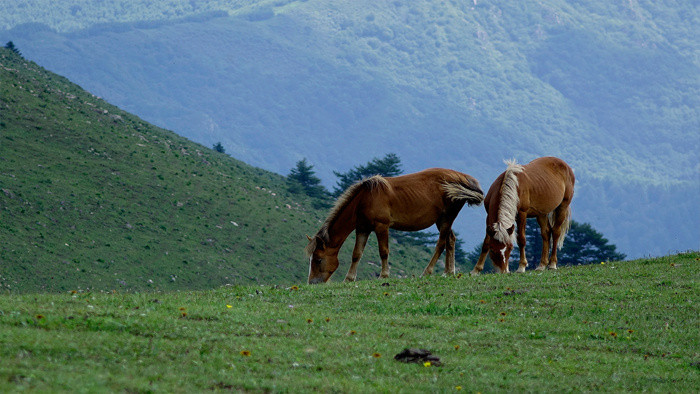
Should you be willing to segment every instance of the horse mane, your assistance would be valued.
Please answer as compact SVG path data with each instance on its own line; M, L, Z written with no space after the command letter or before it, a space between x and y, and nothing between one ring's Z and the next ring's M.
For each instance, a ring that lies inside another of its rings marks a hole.
M339 215L350 203L360 191L365 190L373 191L380 188L386 188L390 185L385 178L379 175L374 176L360 180L349 187L339 196L325 221L314 237L310 239L309 243L306 248L307 255L311 255L316 248L316 240L319 238L325 242L329 242L329 228Z
M523 172L524 168L522 165L516 163L515 159L505 161L507 168L504 174L500 190L500 202L497 215L497 221L492 225L495 232L494 238L500 242L507 243L511 237L507 230L515 224L517 210L519 203L518 186L519 184L517 174Z

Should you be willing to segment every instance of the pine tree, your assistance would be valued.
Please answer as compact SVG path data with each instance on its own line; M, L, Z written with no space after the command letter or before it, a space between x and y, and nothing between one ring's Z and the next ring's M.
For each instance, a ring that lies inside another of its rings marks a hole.
M602 261L616 261L625 259L626 255L617 251L615 244L609 244L608 239L604 238L602 234L594 229L589 223L580 223L572 221L566 240L559 254L559 263L563 265L575 265L596 263Z
M296 194L303 193L316 198L323 198L327 197L329 193L321 184L321 180L315 176L312 164L311 166L305 158L296 163L295 168L291 169L288 175L289 185L289 191Z
M390 153L381 158L375 158L366 164L356 166L347 172L343 173L332 171L339 178L333 192L333 197L338 197L350 186L358 181L375 175L379 175L387 177L391 177L399 175L403 173L401 166L401 160L395 153Z
M214 150L220 153L225 153L225 150L221 142L218 142L214 144L213 147Z
M12 41L8 41L4 47L12 51L17 54L17 55L22 56L20 51L19 50L14 44Z

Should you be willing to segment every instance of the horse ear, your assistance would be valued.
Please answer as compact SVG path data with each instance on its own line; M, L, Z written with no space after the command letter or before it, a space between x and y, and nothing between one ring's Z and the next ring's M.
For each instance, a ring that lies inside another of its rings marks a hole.
M508 235L512 235L514 231L515 227L515 225L514 225L507 229L507 231Z
M315 242L316 248L320 250L324 250L325 248L325 244L322 238L318 236L315 237Z
M495 230L494 226L487 226L486 231L487 235L490 235L488 236L493 237L495 234Z

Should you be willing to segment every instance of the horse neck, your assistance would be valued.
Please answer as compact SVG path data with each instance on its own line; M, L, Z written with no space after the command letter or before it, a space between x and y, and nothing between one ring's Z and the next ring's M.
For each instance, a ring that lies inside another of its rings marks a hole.
M357 198L354 198L343 207L337 213L328 225L328 246L335 249L339 249L348 237L355 229L357 220L356 219Z

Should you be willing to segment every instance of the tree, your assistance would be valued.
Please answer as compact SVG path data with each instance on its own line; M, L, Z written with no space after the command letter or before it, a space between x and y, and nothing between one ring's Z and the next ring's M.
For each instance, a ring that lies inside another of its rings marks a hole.
M390 153L381 158L374 158L365 165L359 165L344 173L332 171L338 178L337 185L333 192L333 197L338 197L351 185L362 179L377 175L388 177L400 175L403 171L401 168L400 158L394 153Z
M567 235L565 243L560 251L558 260L561 265L579 265L596 263L602 261L616 261L625 259L626 255L617 251L615 244L609 244L608 239L604 238L602 234L594 229L589 223L579 223L572 220L570 229Z
M17 54L17 55L22 56L20 51L19 50L14 44L12 41L8 41L4 47L12 51Z
M626 254L617 252L616 247L605 238L588 223L580 223L572 220L571 225L562 248L557 252L558 266L591 264L602 261L614 261L626 259ZM528 268L533 269L538 266L541 257L542 243L539 226L534 218L529 218L526 225L526 247L525 251L528 262ZM510 271L517 270L519 259L519 249L515 243L509 264ZM476 264L481 250L481 243L472 251L466 255L472 266ZM487 268L490 260L487 256L487 263L484 271L491 271Z
M221 142L218 142L214 144L213 147L214 150L220 153L225 153L225 150Z
M300 193L304 193L311 197L318 198L323 198L327 197L329 193L321 184L321 180L315 176L312 165L304 158L296 163L296 167L290 170L288 176L289 184L288 188L290 192L298 194Z

